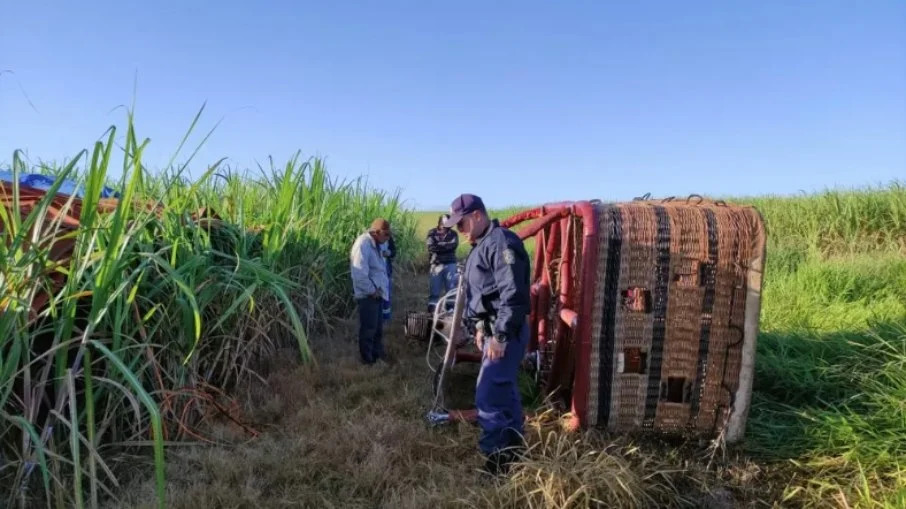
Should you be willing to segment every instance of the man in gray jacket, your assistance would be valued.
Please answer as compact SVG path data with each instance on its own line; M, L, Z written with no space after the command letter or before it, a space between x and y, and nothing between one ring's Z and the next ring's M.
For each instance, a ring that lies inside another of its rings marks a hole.
M383 330L382 309L383 301L389 298L390 292L387 266L379 246L390 238L390 223L384 219L378 217L372 223L368 230L356 238L350 253L351 276L355 298L357 302L359 315L359 347L362 364L371 365L379 360L386 361L382 337Z

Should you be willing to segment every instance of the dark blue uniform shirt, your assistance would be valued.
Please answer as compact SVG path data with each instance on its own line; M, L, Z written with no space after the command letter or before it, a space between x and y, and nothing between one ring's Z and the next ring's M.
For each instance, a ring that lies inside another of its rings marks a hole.
M471 321L493 322L492 332L498 337L505 340L517 336L521 327L525 325L530 309L530 260L523 243L516 233L500 226L498 221L494 219L484 234L473 247L465 263L465 274L467 286L465 317Z

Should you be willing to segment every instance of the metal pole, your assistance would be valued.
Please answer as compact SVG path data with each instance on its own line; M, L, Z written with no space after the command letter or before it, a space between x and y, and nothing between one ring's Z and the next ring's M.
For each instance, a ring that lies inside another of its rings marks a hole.
M435 396L432 408L429 412L427 417L429 421L435 424L445 422L449 420L449 414L444 411L443 392L443 385L446 372L452 365L455 358L455 351L457 347L457 339L460 335L464 310L465 292L464 263L457 264L458 284L454 306L453 317L449 338L443 364L439 374L435 392Z

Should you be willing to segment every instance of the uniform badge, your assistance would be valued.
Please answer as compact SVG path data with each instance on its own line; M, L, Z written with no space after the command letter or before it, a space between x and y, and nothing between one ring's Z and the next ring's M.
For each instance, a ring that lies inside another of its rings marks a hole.
M515 254L513 250L508 248L503 251L503 259L506 264L510 264L511 265L515 263Z

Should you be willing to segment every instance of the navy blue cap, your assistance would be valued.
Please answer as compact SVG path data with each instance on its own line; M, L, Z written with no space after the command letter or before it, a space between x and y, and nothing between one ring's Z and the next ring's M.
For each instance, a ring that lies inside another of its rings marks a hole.
M449 217L445 219L444 226L450 228L454 226L460 222L464 216L477 210L486 211L485 207L481 198L472 194L462 194L451 203L451 207Z

